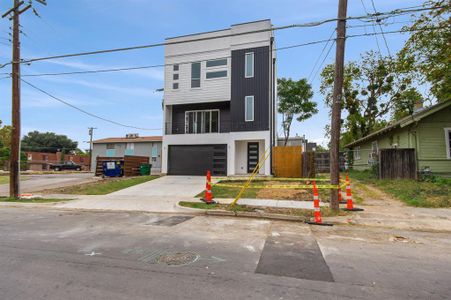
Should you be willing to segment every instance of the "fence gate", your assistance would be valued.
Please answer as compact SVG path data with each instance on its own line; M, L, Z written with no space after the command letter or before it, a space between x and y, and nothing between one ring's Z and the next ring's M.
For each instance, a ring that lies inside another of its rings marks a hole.
M302 176L302 146L277 146L273 148L273 172L276 177L298 178Z
M381 149L379 155L379 179L417 179L417 174L415 149L411 148L407 148L405 149Z

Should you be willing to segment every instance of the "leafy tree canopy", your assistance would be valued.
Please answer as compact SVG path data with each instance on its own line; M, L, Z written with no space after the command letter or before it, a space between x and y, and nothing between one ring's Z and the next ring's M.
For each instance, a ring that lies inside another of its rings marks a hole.
M62 151L66 153L77 150L77 142L70 139L65 135L58 135L52 132L47 132L43 133L36 131L32 131L22 138L22 149L25 151L33 151L53 153L57 152L58 150Z
M289 137L291 125L294 118L298 121L301 122L311 117L318 112L317 107L317 103L312 101L313 93L311 85L309 85L306 79L301 79L297 81L290 78L282 78L278 80L278 91L279 103L278 110L282 115L282 124L285 140L285 146Z
M11 135L11 130L12 130L11 126L5 125L6 126L2 126L2 122L0 119L0 148L7 147L11 146L10 145Z
M347 143L367 135L374 131L383 127L387 124L386 117L389 112L394 112L393 117L398 118L409 112L413 111L413 106L416 101L422 101L421 95L412 87L412 76L408 73L400 73L398 67L397 61L389 57L383 57L372 51L363 54L360 61L353 61L345 65L342 103L342 107L345 111L345 118L343 126L343 131L342 142ZM326 103L331 106L333 98L334 66L332 64L325 67L321 74L322 80L320 88L321 93L325 96Z
M403 48L399 53L399 66L403 71L413 73L417 75L421 83L427 83L431 86L430 90L437 100L440 101L451 99L451 33L450 20L451 6L449 0L426 0L424 6L438 8L426 12L415 18L413 25L402 28L407 32L412 32L409 38Z

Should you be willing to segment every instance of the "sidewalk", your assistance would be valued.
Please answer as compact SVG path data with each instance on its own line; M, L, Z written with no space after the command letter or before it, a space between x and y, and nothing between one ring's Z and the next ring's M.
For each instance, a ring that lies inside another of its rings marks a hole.
M384 227L409 230L430 231L444 231L451 232L451 208L425 208L408 206L402 202L394 199L378 189L368 185L367 188L371 190L373 197L370 197L357 189L353 189L353 192L365 199L363 204L355 204L356 207L363 208L364 211L341 217L330 217L324 219L330 222L335 222L345 224L349 224Z

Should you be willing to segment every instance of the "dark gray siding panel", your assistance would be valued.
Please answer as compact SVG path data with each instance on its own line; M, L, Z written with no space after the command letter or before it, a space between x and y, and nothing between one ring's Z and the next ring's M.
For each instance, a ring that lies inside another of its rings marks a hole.
M269 46L262 47L243 49L232 51L231 103L230 110L231 113L232 131L252 131L269 130L269 103L270 59ZM245 96L254 96L254 122L245 122L245 109L244 102ZM245 78L244 69L245 71L245 54L248 52L254 52L254 78Z
M185 112L192 110L216 109L220 109L220 132L230 132L230 101L224 102L218 102L208 103L194 104L178 105L174 105L172 109L172 134L185 134Z
M170 145L168 151L168 174L173 175L205 175L208 169L212 172L212 175L227 175L227 145L223 144L218 145Z

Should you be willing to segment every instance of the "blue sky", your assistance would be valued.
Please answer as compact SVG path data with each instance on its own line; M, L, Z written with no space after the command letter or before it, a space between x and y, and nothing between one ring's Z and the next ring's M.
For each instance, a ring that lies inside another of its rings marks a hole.
M161 42L167 37L226 28L235 23L270 18L275 26L314 21L336 17L338 0L261 0L257 1L233 0L226 1L198 0L187 1L137 0L47 0L48 6L35 5L42 18L38 18L29 11L22 15L22 29L26 36L22 34L22 58L26 58ZM95 138L122 136L131 132L138 132L142 135L160 135L162 126L161 94L153 90L163 87L163 68L101 74L91 74L50 77L31 77L26 80L56 96L93 113L124 123L140 127L158 129L153 131L142 131L115 126L82 114L22 84L22 135L32 130L49 131L67 135L78 142L81 149L88 149L88 126L97 127ZM49 72L60 72L159 64L164 62L163 51L161 47L149 49L101 55L36 62L29 66L23 66L22 74ZM294 79L308 77L323 47L319 44L277 52L278 77L290 77ZM319 92L319 74L312 83L320 112L308 121L293 124L292 133L305 134L308 139L324 143L324 126L330 122L328 111L324 104L323 97ZM289 29L276 32L276 44L281 47L329 38L336 24L327 24L319 27L303 29ZM356 60L363 51L377 49L375 37L349 38L346 47L346 60ZM9 125L11 106L11 79L0 79L0 120ZM8 41L10 22L4 19L0 21L0 63L11 61L11 49ZM388 1L374 0L378 11L384 11L421 4L423 1L403 0ZM407 35L387 35L387 42L393 54L400 49ZM360 0L351 0L349 4L348 15L353 16L365 14ZM349 28L348 34L372 32L372 27ZM383 30L396 30L404 24L394 24L383 26ZM12 1L1 1L0 8L2 12L7 10ZM333 62L335 49L332 50L325 63ZM406 21L409 17L398 17L389 21L399 22ZM379 41L383 54L388 53L380 36ZM363 0L368 10L372 9L370 0ZM363 25L358 20L347 25ZM10 72L9 66L0 72Z

